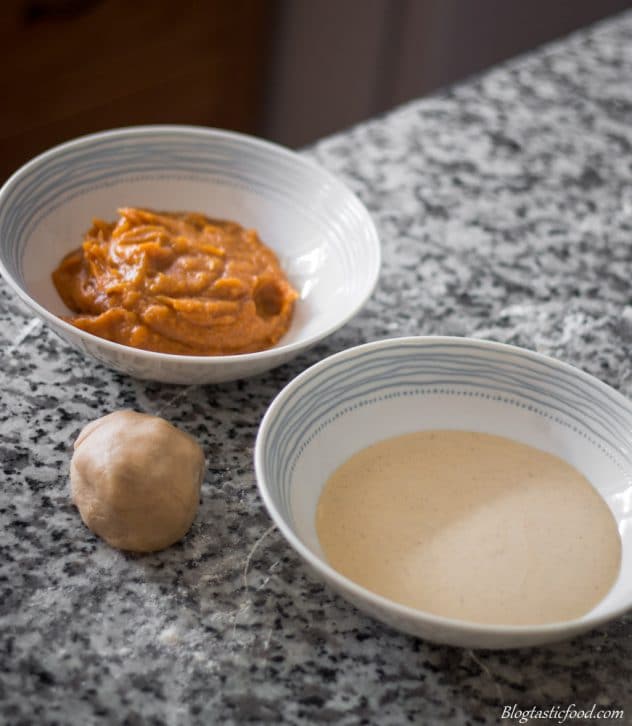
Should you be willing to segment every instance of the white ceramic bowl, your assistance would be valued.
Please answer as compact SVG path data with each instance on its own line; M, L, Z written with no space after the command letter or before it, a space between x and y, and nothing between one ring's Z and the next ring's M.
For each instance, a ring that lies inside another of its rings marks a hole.
M255 448L255 466L260 493L273 519L290 544L325 581L360 609L398 629L440 643L476 648L506 648L533 645L567 638L616 617L632 606L632 403L596 379L568 365L529 351L497 343L460 338L429 337L392 339L353 348L323 360L298 376L274 399L261 424ZM414 431L438 428L468 430L505 436L560 456L581 471L604 498L617 521L623 544L621 573L609 594L589 613L573 621L539 626L487 626L440 617L397 604L365 589L335 571L324 559L315 528L316 507L323 485L334 470L356 452L376 441Z
M109 366L133 376L175 383L204 383L224 381L254 375L281 364L340 327L360 309L373 290L379 273L380 251L376 230L366 209L345 185L314 163L282 147L239 134L203 128L174 126L130 127L83 137L43 153L16 172L0 191L0 271L24 302L67 342ZM65 254L79 245L94 216L113 220L120 206L145 206L156 209L198 211L257 229L262 240L277 253L287 274L300 293L291 329L272 350L234 356L177 356L138 350L98 338L61 320L58 316L68 313L52 284L51 273Z

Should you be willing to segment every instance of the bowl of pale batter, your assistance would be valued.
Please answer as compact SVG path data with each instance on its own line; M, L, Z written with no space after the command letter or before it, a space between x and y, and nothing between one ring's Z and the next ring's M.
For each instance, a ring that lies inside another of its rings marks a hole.
M632 405L623 396L596 379L564 363L524 349L486 341L443 337L391 339L360 346L327 358L298 376L274 399L261 424L254 453L258 487L271 516L292 547L334 589L365 612L398 629L437 642L473 648L504 648L536 645L568 638L618 616L632 606L632 533L629 503L632 492Z

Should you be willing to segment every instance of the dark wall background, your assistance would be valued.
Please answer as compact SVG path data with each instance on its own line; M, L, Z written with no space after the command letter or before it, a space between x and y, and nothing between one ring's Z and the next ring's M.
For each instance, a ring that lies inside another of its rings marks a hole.
M2 0L0 8L0 180L32 156L59 142L93 131L138 123L187 123L222 127L257 134L291 146L300 146L480 70L499 61L631 6L630 0L199 0Z
M281 0L263 128L264 135L292 146L298 146L463 78L496 63L632 6L631 0L337 0Z

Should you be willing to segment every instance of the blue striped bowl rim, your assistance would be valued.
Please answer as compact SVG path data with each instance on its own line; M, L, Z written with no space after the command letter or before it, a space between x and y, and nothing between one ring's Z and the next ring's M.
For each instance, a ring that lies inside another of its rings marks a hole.
M551 419L583 436L609 456L632 466L632 409L629 402L615 391L591 376L547 357L509 346L478 341L429 337L392 340L358 347L331 357L311 368L290 384L274 402L274 415L269 413L265 438L266 481L278 486L279 508L290 519L289 495L292 473L304 449L325 427L348 411L388 398L436 393L457 394L486 398L517 406Z
M328 335L355 315L373 291L378 278L381 256L377 231L366 209L357 197L338 179L312 161L276 144L238 133L201 127L156 125L124 128L86 136L58 146L40 155L19 169L0 189L0 272L22 299L43 317L59 327L70 325L49 313L30 297L24 278L22 260L28 236L50 212L79 195L120 182L144 182L161 178L207 180L248 190L301 211L304 220L330 230L329 239L350 291L355 291L357 304L341 311L336 324L295 343L278 346L271 351L300 349ZM337 200L338 216L323 217L312 211L310 201L299 191L306 186L315 190L319 198ZM365 274L352 274L360 260ZM149 351L138 351L141 356L165 356ZM270 350L248 355L259 357L271 355ZM188 356L171 356L179 360L200 358ZM106 342L119 349L119 344ZM82 336L93 337L80 330Z

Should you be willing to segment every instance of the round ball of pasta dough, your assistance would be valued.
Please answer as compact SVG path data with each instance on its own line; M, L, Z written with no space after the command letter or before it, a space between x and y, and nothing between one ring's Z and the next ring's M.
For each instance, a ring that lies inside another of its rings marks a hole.
M90 423L83 429L75 442L71 466L71 496L85 524L95 533L116 548L137 552L149 552L164 549L182 538L190 527L196 515L205 466L204 454L196 441L161 418L128 410L123 410L109 414Z

